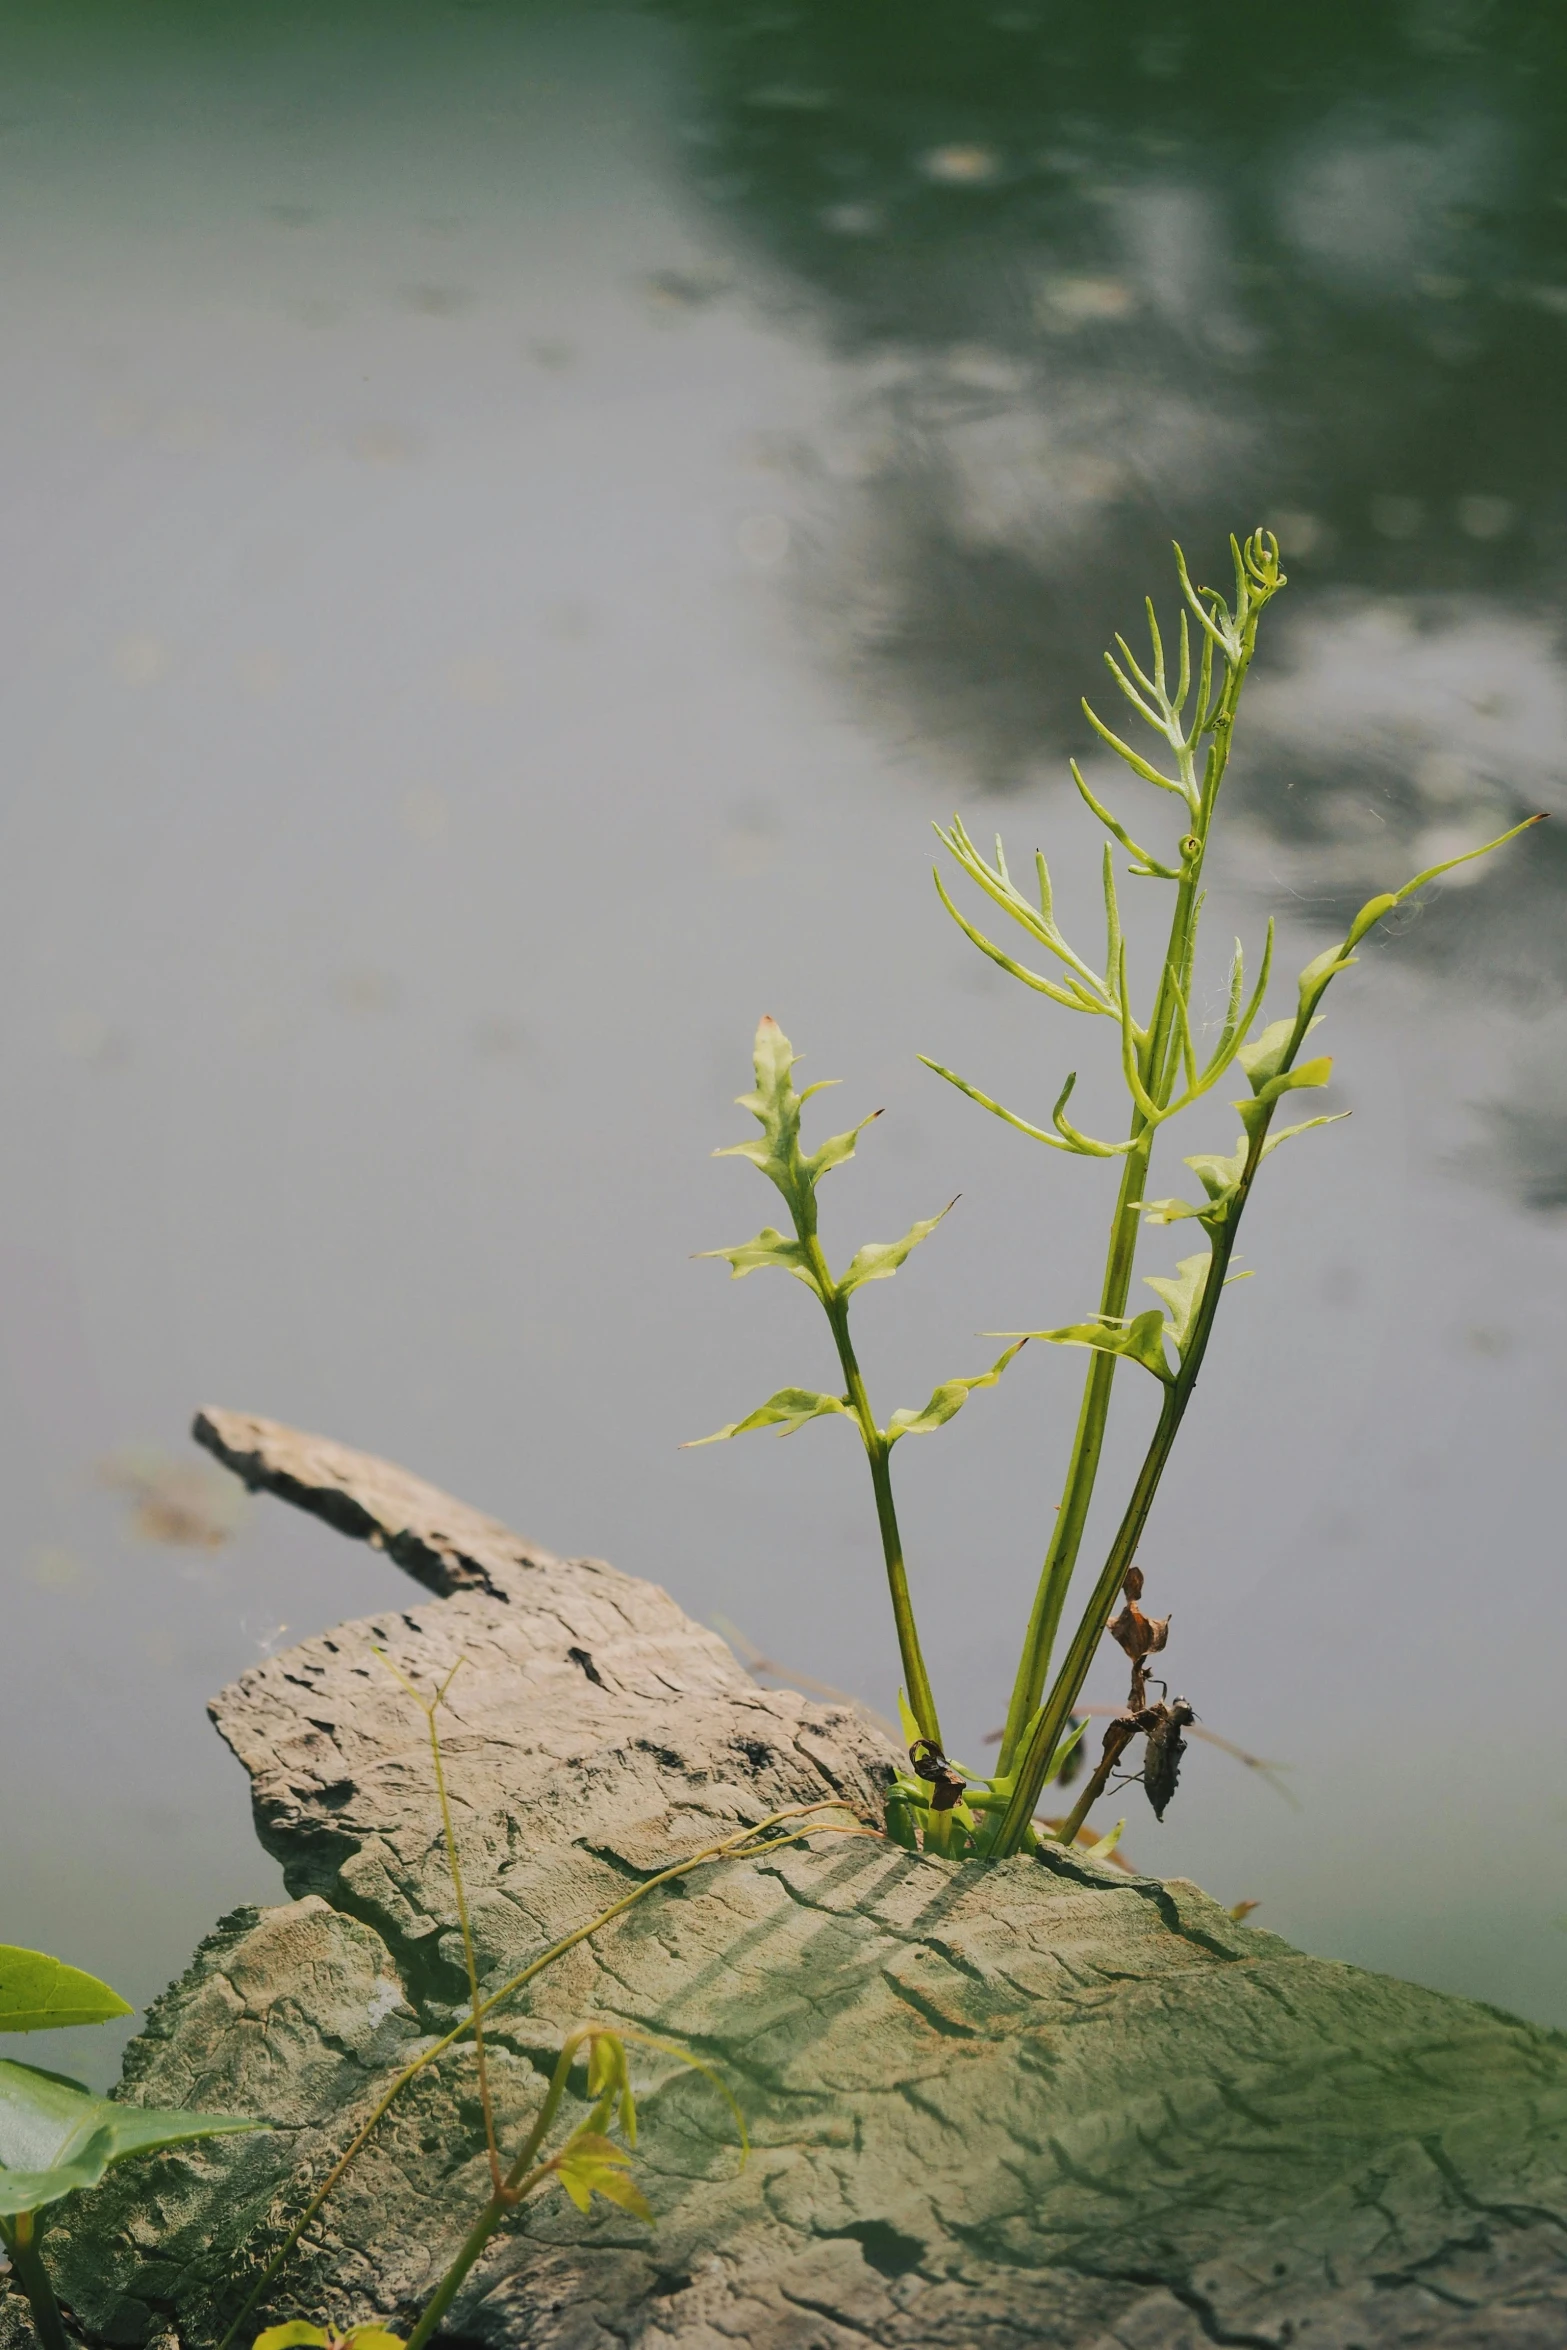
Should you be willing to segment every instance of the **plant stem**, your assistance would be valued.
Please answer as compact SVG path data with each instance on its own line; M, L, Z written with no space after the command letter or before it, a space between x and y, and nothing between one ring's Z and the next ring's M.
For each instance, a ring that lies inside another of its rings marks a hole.
M1039 1584L1009 1708L998 1768L1003 1777L1015 1767L1019 1743L1041 1700L1057 1631L1078 1555L1101 1460L1117 1357L1102 1352L1091 1355L1065 1486ZM1140 1213L1155 1135L1144 1112L1134 1104L1130 1134L1136 1146L1127 1156L1113 1219L1099 1312L1111 1318L1125 1314L1141 1225ZM1175 992L1170 980L1188 961L1202 862L1201 851L1186 867L1177 894L1166 953L1144 1053L1144 1081L1154 1078L1162 1107L1174 1074L1161 1071L1175 1026Z
M813 1822L770 1835L783 1821L829 1809L850 1808L835 1802L824 1802L776 1812L643 1881L612 1905L558 1941L481 2002L481 2014L488 2015L557 1960L657 1890L704 1865L734 1857L758 1857L820 1830L824 1824ZM218 2343L218 2350L228 2350L242 2324L262 2300L313 2219L331 2195L399 2094L414 2078L473 2027L470 2016L429 2047L396 2076L306 2204L277 2251L267 2263ZM879 1832L859 1825L850 1833L874 1834Z
M1097 1352L1090 1359L1074 1442L1055 1526L1040 1577L1012 1695L997 1770L1003 1777L1013 1768L1019 1742L1039 1704L1064 1603L1080 1547L1100 1462L1117 1357ZM1114 1216L1100 1311L1115 1316L1125 1312L1138 1234L1138 1208L1146 1182L1150 1149L1138 1149L1127 1156ZM1133 1114L1136 1127L1146 1124L1139 1112Z
M1074 1706L1116 1602L1126 1570L1132 1564L1166 1464L1200 1371L1240 1222L1271 1120L1271 1112L1253 1131L1245 1165L1227 1216L1214 1233L1202 1299L1176 1376L1166 1389L1159 1419L1110 1550L1046 1704L1018 1766L1012 1794L995 1836L994 1849L999 1856L1018 1849L1028 1830L1059 1737Z
M550 2165L537 2165L536 2159L558 2112L579 2047L592 2031L581 2027L569 2036L559 2056L543 2106L510 2172L488 2200L423 2311L405 2350L423 2350L501 2221L549 2175ZM584 2127L590 2129L602 2127L614 2098L608 2094L598 2102Z
M39 2250L37 2214L25 2211L0 2224L0 2234L17 2278L27 2298L43 2350L73 2350Z
M1058 1840L1070 1849L1074 1845L1092 1807L1104 1791L1113 1770L1136 1732L1136 1724L1130 1716L1121 1716L1112 1720L1105 1733L1101 1757L1072 1810L1058 1831Z
M443 1765L442 1751L436 1718L437 1707L445 1693L444 1685L440 1696L426 1710L448 1867L460 1923L470 1995L470 2007L487 2156L494 2190L499 2191L501 2175L483 2030L483 2007L480 1996L476 1954Z
M890 1446L875 1421L849 1333L847 1300L840 1296L815 1231L799 1233L817 1278L844 1375L846 1393L861 1433L869 1463L907 1697L922 1736L942 1745L937 1710L917 1631L890 1478Z
M1164 961L1146 1039L1137 1057L1143 1085L1161 1110L1171 1101L1180 1071L1176 1005L1189 992L1201 903L1200 884L1210 828L1227 766L1236 708L1252 660L1264 598L1250 605L1234 653L1225 652L1225 679L1210 709L1199 708L1178 755L1182 780L1197 797L1191 832L1183 843L1183 860ZM1059 1623L1078 1555L1100 1466L1117 1357L1097 1352L1090 1361L1062 1498L1038 1585L1007 1716L998 1766L1002 1778L1018 1769L1020 1744L1041 1701ZM1135 1148L1128 1153L1115 1212L1099 1312L1110 1317L1124 1316L1140 1232L1142 1202L1155 1133L1144 1110L1134 1101L1130 1132ZM1015 1802L1010 1803L993 1847L998 1852L1016 1849ZM1205 733L1211 736L1200 791L1195 784L1195 753ZM1065 1724L1052 1703L1053 1741Z

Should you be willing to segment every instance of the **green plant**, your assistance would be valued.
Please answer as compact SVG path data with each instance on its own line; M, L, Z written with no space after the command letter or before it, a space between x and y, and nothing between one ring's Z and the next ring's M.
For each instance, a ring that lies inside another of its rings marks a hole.
M744 2154L746 2139L740 2111L712 2069L682 2050L625 2028L585 2021L566 2036L541 2108L509 2168L498 2147L483 2031L484 2012L468 1905L446 1783L437 1716L463 1659L460 1654L431 1699L424 1697L380 1649L376 1652L426 1718L441 1818L443 1844L463 1943L491 2193L408 2337L407 2350L424 2350L464 2280L499 2226L530 2196L556 2179L580 2211L587 2212L595 2193L652 2224L653 2213L628 2170L636 2139L636 2110L627 2052L627 2041L659 2046L716 2084L734 2109ZM584 2055L590 2111L552 2155L545 2153L580 2053ZM619 2147L605 2133L617 2120L627 2143Z
M1233 539L1234 599L1192 584L1180 548L1175 550L1182 605L1173 687L1157 617L1148 600L1149 668L1119 638L1108 671L1167 762L1157 766L1082 704L1094 733L1141 780L1175 799L1182 829L1173 849L1158 856L1141 845L1070 762L1078 793L1110 837L1103 848L1104 966L1099 970L1071 946L1056 919L1047 862L1036 855L1037 903L1013 882L999 838L990 864L957 818L937 835L956 865L1054 964L1040 972L1005 952L959 909L937 869L940 901L973 945L1013 978L1066 1011L1110 1021L1132 1114L1124 1139L1097 1140L1067 1116L1077 1073L1068 1074L1045 1125L1025 1118L934 1059L924 1064L988 1112L1046 1148L1121 1166L1098 1305L1086 1318L1041 1331L991 1334L1014 1342L987 1375L940 1388L923 1414L897 1414L883 1431L873 1421L847 1334L847 1299L856 1282L895 1270L940 1219L915 1225L903 1241L860 1253L834 1283L816 1235L816 1183L851 1155L860 1127L803 1154L798 1135L801 1104L789 1082L793 1051L770 1019L757 1031L755 1093L741 1098L763 1126L762 1141L737 1145L783 1192L795 1227L792 1241L770 1229L724 1255L737 1275L776 1265L810 1286L828 1313L846 1382L841 1397L786 1388L720 1437L772 1425L787 1435L811 1419L839 1412L856 1419L869 1456L911 1716L904 1724L918 1783L898 1777L888 1827L919 1820L927 1849L1012 1853L1035 1841L1035 1806L1060 1765L1083 1683L1122 1589L1197 1381L1226 1283L1241 1221L1262 1161L1290 1137L1335 1121L1321 1114L1274 1132L1275 1113L1290 1094L1327 1085L1331 1060L1299 1057L1327 989L1374 926L1428 882L1515 837L1538 817L1367 902L1340 943L1312 959L1299 977L1293 1011L1255 1032L1272 973L1272 922L1251 988L1237 940L1218 1034L1200 1059L1193 1013L1204 867L1261 616L1285 581L1272 535L1259 530L1242 546ZM891 1496L887 1457L896 1436L949 1419L973 1386L993 1383L1027 1337L1088 1349L1090 1358L1067 1471L1018 1665L995 1776L979 1783L942 1754L936 1708L924 1667ZM1053 1677L1051 1665L1100 1467L1115 1371L1131 1360L1160 1388L1159 1416L1111 1545ZM1162 1128L1206 1097L1234 1066L1247 1082L1234 1151L1187 1158L1205 1196L1197 1202L1146 1197L1152 1154ZM1127 854L1129 874L1174 889L1168 932L1147 1013L1136 1015L1116 883L1116 848ZM1168 1273L1144 1276L1159 1305L1127 1312L1142 1227L1192 1221L1207 1241ZM1076 1836L1084 1808L1080 1799L1061 1832Z
M905 1436L932 1432L952 1419L976 1389L994 1386L1026 1341L1017 1338L987 1371L938 1385L924 1407L896 1409L882 1426L874 1415L850 1334L850 1300L862 1285L893 1276L949 1210L916 1223L898 1240L863 1245L834 1277L818 1235L816 1191L824 1176L853 1157L859 1136L879 1111L805 1154L799 1138L803 1104L833 1081L821 1081L797 1095L791 1079L797 1055L772 1017L763 1017L754 1040L755 1091L738 1099L762 1126L762 1138L729 1146L713 1155L746 1157L776 1186L789 1211L793 1237L766 1226L752 1240L702 1254L729 1262L735 1279L767 1267L786 1271L805 1285L824 1309L846 1385L842 1396L792 1386L779 1390L744 1418L692 1443L692 1448L770 1426L787 1436L815 1418L843 1414L855 1424L867 1457L904 1679L905 1734L922 1761L941 1752L941 1726L917 1631L891 1478L891 1450ZM973 1818L963 1801L931 1808L925 1781L900 1778L889 1807L889 1828L903 1840L910 1840L909 1814L919 1812L932 1847L948 1849L953 1828L972 1830Z
M849 1808L835 1801L791 1807L742 1828L659 1872L566 1936L488 1995L481 1992L470 1917L446 1780L437 1715L463 1660L460 1656L429 1699L379 1649L375 1651L426 1718L444 1845L459 1923L469 1990L468 2018L430 2046L397 2076L310 2199L224 2333L218 2350L225 2350L398 2096L417 2075L470 2032L474 2041L491 2190L463 2242L426 2304L406 2345L376 2325L360 2326L341 2336L305 2321L291 2320L260 2334L252 2350L293 2350L296 2345L354 2346L354 2350L422 2350L492 2236L522 2202L554 2181L585 2212L595 2194L653 2223L653 2213L628 2170L637 2135L628 2050L637 2045L672 2057L707 2080L731 2107L744 2161L749 2145L740 2109L715 2069L672 2042L625 2025L589 2019L575 2026L564 2041L538 2114L511 2164L503 2162L497 2138L484 2038L484 2022L550 1965L656 1891L702 1867L729 1858L758 1857L818 1832L858 1835L879 1833L855 1819L846 1828L820 1815ZM579 2059L583 2063L590 2110L551 2153L546 2152ZM619 2146L606 2132L617 2122L626 2142Z
M109 2169L131 2157L199 2139L256 2129L261 2125L244 2117L219 2117L117 2104L60 2075L9 2060L0 2060L0 2240L29 2303L43 2350L70 2350L41 2249L44 2213L75 2192L96 2186ZM101 2022L132 2012L127 2002L100 1980L43 1953L0 1945L0 2031L27 2031Z
M834 1799L775 1812L718 1840L645 1879L593 1917L550 1945L526 1966L479 2000L477 2009L426 2048L394 2077L291 2224L282 2242L255 2279L219 2341L218 2350L229 2350L243 2323L265 2297L309 2227L361 2153L395 2102L417 2077L473 2031L476 2013L481 2023L499 2011L549 1967L653 1895L699 1869L731 1859L759 1858L815 1833L863 1835L878 1833L857 1821L846 1829L819 1815L849 1808Z

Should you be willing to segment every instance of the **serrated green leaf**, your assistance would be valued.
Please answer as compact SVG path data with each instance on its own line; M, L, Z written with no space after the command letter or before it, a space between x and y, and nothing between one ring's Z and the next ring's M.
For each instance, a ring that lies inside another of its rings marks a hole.
M800 1163L811 1184L816 1184L824 1175L853 1157L859 1135L883 1113L879 1110L871 1112L854 1127L827 1139L813 1152L802 1157Z
M892 1276L917 1246L933 1231L955 1203L955 1200L931 1218L917 1222L896 1242L867 1244L856 1252L838 1283L839 1297L845 1297L863 1283Z
M1270 1132L1264 1143L1259 1162L1270 1154L1284 1142L1306 1131L1344 1121L1352 1114L1348 1111L1334 1114L1322 1114L1275 1132Z
M1249 1136L1265 1123L1274 1104L1291 1090L1322 1088L1330 1081L1333 1065L1331 1057L1322 1056L1267 1079L1259 1088L1253 1099L1237 1101L1234 1105Z
M702 1259L721 1259L730 1263L733 1278L739 1278L759 1269L776 1268L789 1272L819 1294L819 1286L803 1245L798 1239L785 1237L772 1227L767 1227L746 1243L696 1253Z
M1168 1386L1172 1378L1163 1346L1164 1316L1158 1309L1151 1309L1126 1321L1090 1321L1053 1330L1036 1331L1025 1335L1053 1344L1076 1345L1134 1360Z
M1163 1299L1168 1310L1170 1332L1179 1352L1184 1353L1193 1322L1201 1304L1212 1259L1210 1253L1202 1252L1179 1261L1174 1277L1144 1276L1145 1284Z
M1223 1212L1238 1189L1249 1149L1246 1134L1242 1134L1232 1155L1196 1154L1183 1161L1197 1173L1208 1196L1204 1203L1195 1204L1174 1198L1142 1202L1142 1213L1147 1224L1166 1225L1188 1219L1221 1221ZM1323 1114L1268 1134L1259 1155L1259 1164L1284 1142L1308 1130L1342 1121L1352 1113ZM1255 1105L1241 1105L1243 1115Z
M731 1424L699 1440L690 1440L680 1449L695 1449L705 1445L769 1427L777 1427L780 1436L788 1436L816 1417L848 1413L850 1408L846 1399L797 1388L786 1388L776 1393L739 1423Z
M587 2213L594 2193L652 2224L655 2217L644 2196L628 2172L629 2154L610 2140L589 2131L572 2140L551 2165L577 2209Z
M199 2139L254 2130L267 2125L247 2118L145 2108L97 2097L71 2079L8 2060L0 2060L0 2217L40 2209L77 2190L96 2185L110 2166L135 2155Z
M1217 1154L1195 1154L1184 1161L1198 1176L1211 1201L1217 1201L1229 1195L1239 1183L1245 1165L1248 1149L1247 1137L1243 1134L1238 1140L1234 1152L1228 1156Z
M853 1156L858 1136L880 1111L873 1112L851 1129L826 1139L813 1154L801 1154L799 1136L801 1113L806 1100L836 1080L822 1080L796 1094L791 1074L797 1058L789 1041L772 1017L764 1017L756 1032L753 1050L756 1090L737 1098L737 1105L751 1112L763 1129L762 1138L728 1146L715 1152L714 1156L743 1156L768 1176L798 1214L810 1215L810 1194L823 1175Z
M1279 1099L1289 1090L1322 1088L1330 1082L1333 1066L1332 1056L1321 1056L1272 1076L1258 1088L1256 1099L1260 1103L1270 1103Z
M1168 1225L1178 1221L1209 1216L1215 1204L1212 1200L1199 1206L1176 1197L1141 1202L1141 1212L1146 1222L1152 1225Z
M744 1156L757 1166L793 1204L810 1185L800 1162L798 1143L800 1116L804 1098L794 1091L790 1074L797 1058L789 1041L771 1016L762 1017L753 1042L754 1091L737 1098L737 1105L749 1111L763 1128L763 1139L732 1145L715 1152L715 1156Z
M1279 1073L1283 1055L1295 1031L1295 1020L1282 1019L1271 1024L1255 1039L1238 1050L1235 1057L1256 1092ZM1320 1014L1308 1022L1306 1034L1320 1024Z
M102 1981L49 1955L16 1946L0 1945L0 2032L21 2032L95 2024L134 2012L131 2005Z
M901 1409L892 1415L885 1432L889 1446L907 1434L932 1432L954 1417L975 1389L995 1385L1027 1340L1020 1337L986 1373L947 1381L936 1388L926 1405L921 1410Z

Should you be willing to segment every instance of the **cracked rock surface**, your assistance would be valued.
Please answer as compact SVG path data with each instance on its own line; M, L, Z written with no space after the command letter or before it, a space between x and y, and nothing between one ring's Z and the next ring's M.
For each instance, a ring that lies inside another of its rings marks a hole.
M827 1836L812 1847L708 1868L652 1896L539 1976L493 2026L495 2096L505 2138L522 2134L566 2029L593 2013L675 2039L719 2065L746 2113L754 2152L742 2169L728 2112L701 2079L644 2051L638 2175L659 2217L656 2232L606 2204L582 2218L556 2190L528 2203L469 2278L445 2336L504 2350L1015 2350L1197 2350L1209 2343L1321 2350L1559 2350L1567 2340L1567 2039L1478 2006L1308 1956L1230 1917L1190 1884L1124 1876L1063 1854L965 1866ZM496 1984L657 1869L775 1808L831 1796L871 1808L892 1757L857 1714L754 1686L721 1643L653 1587L592 1560L559 1561L392 1466L270 1423L212 1410L196 1434L243 1477L384 1548L435 1596L274 1656L221 1695L212 1717L251 1775L258 1834L284 1866L290 1902L224 1918L126 2053L124 2097L261 2115L270 2129L116 2171L51 2234L56 2274L78 2323L99 2342L207 2345L393 2073L461 2016L465 1982L422 1717L371 1650L427 1688L462 1656L441 1723L482 1975ZM404 2092L279 2279L266 2316L409 2324L485 2194L473 2052L457 2045ZM20 2303L0 2295L0 2350L28 2339Z

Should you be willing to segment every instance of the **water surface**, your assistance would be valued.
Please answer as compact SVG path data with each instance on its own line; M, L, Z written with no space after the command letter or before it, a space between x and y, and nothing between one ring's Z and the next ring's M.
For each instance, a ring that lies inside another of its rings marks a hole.
M971 954L929 889L932 817L1051 849L1061 903L1096 937L1096 843L1063 776L1103 643L1167 585L1172 534L1210 575L1231 527L1274 521L1292 574L1253 686L1211 905L1210 1015L1229 936L1280 912L1287 974L1365 894L1567 795L1560 623L1567 526L1560 416L1567 285L1561 33L1536 9L1430 4L1212 32L1205 12L941 6L349 7L258 11L14 11L4 30L3 500L0 1278L5 1388L5 1928L151 1996L223 1907L278 1891L203 1701L259 1654L407 1590L390 1567L281 1509L168 1483L196 1403L251 1408L392 1456L560 1549L605 1554L796 1666L890 1708L896 1673L863 1470L841 1428L684 1455L678 1444L831 1367L803 1293L688 1261L770 1215L752 1171L706 1155L740 1133L750 1031L767 1008L876 1127L824 1200L836 1252L963 1198L936 1238L858 1312L873 1389L888 1409L989 1358L979 1331L1067 1320L1092 1305L1108 1194L1098 1169L1045 1155L944 1092L913 1058L929 1051L1037 1117L1080 1055L1084 1116L1120 1117L1082 1037ZM1353 1121L1280 1157L1247 1225L1248 1262L1143 1555L1179 1682L1211 1727L1289 1765L1296 1802L1202 1748L1164 1828L1133 1810L1132 1858L1200 1880L1306 1945L1564 2021L1558 1477L1567 1148L1560 843L1547 826L1495 868L1434 895L1336 991L1325 1035ZM1001 1710L1075 1410L1075 1363L1036 1347L948 1432L897 1456L918 1595L954 1749L977 1761ZM1125 1393L1111 1468L1135 1458L1147 1406ZM1228 1146L1226 1109L1181 1148Z

